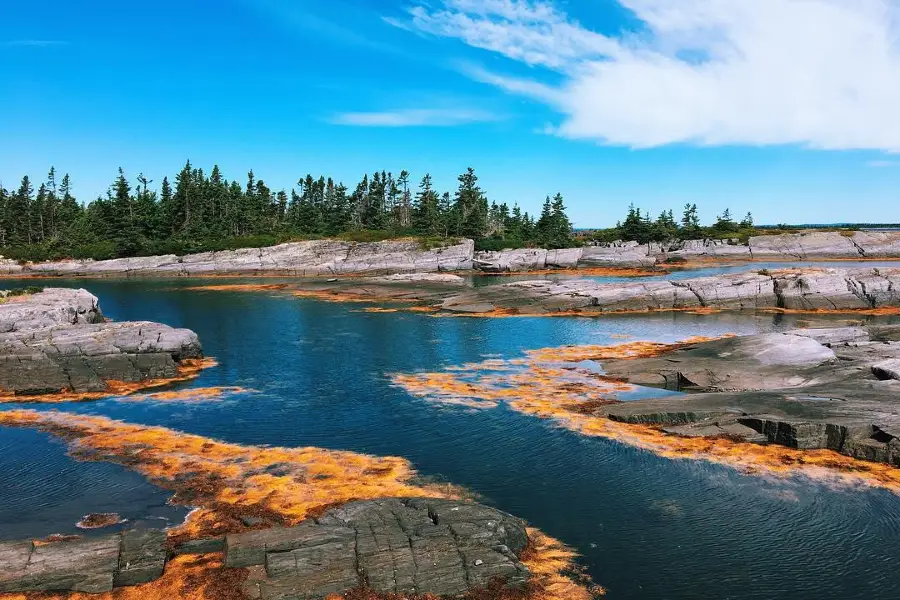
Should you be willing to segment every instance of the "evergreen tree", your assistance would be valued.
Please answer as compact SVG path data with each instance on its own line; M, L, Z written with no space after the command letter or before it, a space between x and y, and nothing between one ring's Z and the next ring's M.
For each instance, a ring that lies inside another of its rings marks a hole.
M432 179L430 174L425 174L419 186L420 190L416 195L413 208L412 225L416 233L427 235L439 235L442 231L440 200L432 185Z
M455 234L463 237L480 238L487 234L488 224L488 202L481 189L477 184L478 179L472 168L468 168L466 172L458 177L459 184L454 201L453 210L455 214L456 226Z

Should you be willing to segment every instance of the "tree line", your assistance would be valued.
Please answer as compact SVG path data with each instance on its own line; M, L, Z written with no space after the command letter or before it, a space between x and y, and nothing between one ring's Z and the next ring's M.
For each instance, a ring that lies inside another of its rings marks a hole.
M534 217L515 204L490 202L471 167L459 176L456 191L438 191L428 173L415 186L406 170L397 175L384 171L367 174L351 189L330 177L308 175L289 190L274 191L250 170L244 183L226 179L217 165L208 173L188 162L171 180L165 176L157 189L151 188L152 181L140 173L132 182L121 168L105 195L85 204L74 197L68 173L58 181L56 169L51 168L45 181L36 187L26 175L17 189L7 190L0 184L0 255L21 260L43 260L65 258L108 258L172 253L176 254L268 245L294 239L334 237L363 241L402 236L429 238L473 238L480 249L531 246L558 248L573 245L572 229L561 194L546 198L540 216Z
M585 232L581 237L588 240L610 242L615 240L636 241L642 244L654 242L695 239L742 239L757 232L750 211L739 221L733 217L730 209L725 209L710 226L701 226L697 204L687 203L677 219L672 209L663 211L654 219L648 211L643 211L631 204L626 215L614 228Z

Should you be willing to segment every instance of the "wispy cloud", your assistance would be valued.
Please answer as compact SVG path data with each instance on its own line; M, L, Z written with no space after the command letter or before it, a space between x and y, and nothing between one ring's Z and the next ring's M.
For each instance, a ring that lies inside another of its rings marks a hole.
M44 47L66 45L69 43L62 40L23 39L20 40L10 40L2 43L4 46L13 47Z
M900 168L900 160L871 160L866 163L866 166L872 168Z
M497 116L489 112L476 109L404 109L391 111L373 112L348 112L335 115L330 120L333 124L355 126L382 127L404 127L425 126L440 127L492 121L498 120Z
M819 149L874 149L900 153L900 2L888 0L617 0L643 24L640 32L611 36L596 33L574 20L548 0L419 0L397 24L425 35L452 38L534 68L530 77L518 78L470 68L472 78L549 104L563 116L551 130L559 136L633 147L651 147L677 143L714 146L796 144ZM548 85L542 74L550 71L563 82Z

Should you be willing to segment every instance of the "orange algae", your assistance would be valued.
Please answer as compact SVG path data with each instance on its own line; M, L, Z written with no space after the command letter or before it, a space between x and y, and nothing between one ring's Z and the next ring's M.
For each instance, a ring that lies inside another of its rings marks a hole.
M206 387L192 388L128 396L122 399L122 401L140 401L149 400L165 402L201 402L219 400L226 396L241 393L249 393L253 391L248 389L236 386L221 386L219 387Z
M677 344L637 342L608 346L569 346L526 351L526 358L503 360L495 359L448 368L444 372L393 375L392 382L415 396L443 404L473 406L483 409L495 408L502 403L521 413L552 421L561 426L586 436L607 438L672 459L703 460L738 469L746 473L784 477L797 474L839 485L869 485L900 493L900 470L886 464L859 460L828 450L799 450L777 445L762 445L726 438L689 438L668 434L655 427L617 422L606 418L603 407L617 402L617 393L635 389L631 385L608 378L593 370L580 366L585 362L658 356L668 351L704 341L710 338L693 338Z
M292 524L304 519L310 510L323 505L350 500L397 496L446 495L442 489L414 485L408 482L415 474L410 464L402 458L373 456L314 448L269 448L237 445L163 428L130 424L101 417L62 413L15 410L0 413L0 425L35 427L69 439L73 456L90 461L96 457L122 464L144 475L158 486L175 491L174 502L199 506L214 511L221 522L227 524L231 515L256 514L272 522Z
M85 515L75 526L82 529L99 529L123 523L125 521L118 513L97 513Z
M258 528L274 524L292 525L347 501L384 497L422 496L462 498L464 491L447 484L439 485L414 482L415 471L407 460L396 457L381 457L317 448L278 448L242 446L163 428L130 424L106 418L47 411L14 410L0 412L0 425L38 428L69 440L72 454L78 459L111 461L122 464L148 477L155 485L175 491L173 502L201 507L191 513L185 523L170 532L170 544L248 529L238 518L248 514L264 519ZM179 556L170 561L161 580L100 595L64 594L0 594L0 600L46 600L53 598L72 600L151 600L177 598L192 600L217 600L245 598L242 586L248 574L244 569L225 569L219 555ZM535 574L528 592L521 600L587 600L600 589L592 589L586 579L574 581L566 575L577 570L574 553L559 542L530 529L531 546L523 561ZM473 600L506 600L505 590L492 597L473 594Z
M217 284L215 285L205 285L193 286L182 288L188 291L278 291L283 290L288 287L288 284Z
M213 358L208 357L201 359L184 359L176 366L177 373L175 377L169 378L157 378L134 382L114 380L105 380L106 390L99 392L76 392L65 390L47 394L18 394L0 389L0 404L7 403L51 403L78 402L102 399L117 396L128 396L144 390L156 388L190 380L196 378L202 370L217 366L218 362Z

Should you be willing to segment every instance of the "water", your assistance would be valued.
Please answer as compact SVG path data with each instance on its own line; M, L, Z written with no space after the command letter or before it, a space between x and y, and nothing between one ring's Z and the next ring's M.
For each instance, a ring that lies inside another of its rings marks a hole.
M256 390L211 403L100 402L53 406L58 409L171 428L242 444L309 445L408 458L422 474L465 486L483 497L484 501L519 516L576 548L595 580L609 589L609 599L895 599L900 596L900 497L878 490L836 490L805 480L772 481L701 462L673 462L611 441L584 437L506 408L476 412L434 405L390 385L388 374L435 370L493 356L516 358L523 350L567 344L615 344L624 338L672 341L689 336L776 330L812 323L793 315L690 315L681 313L580 318L435 318L422 314L361 312L359 305L326 303L276 294L187 291L191 281L54 281L53 285L84 286L100 297L103 310L114 319L148 319L193 328L220 365L181 387L230 385ZM133 520L157 516L166 494L123 468L97 463L79 463L65 457L62 444L39 432L0 428L0 539L74 531L74 521L87 512L119 512Z

